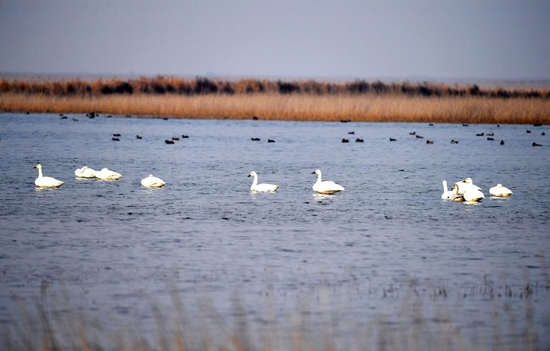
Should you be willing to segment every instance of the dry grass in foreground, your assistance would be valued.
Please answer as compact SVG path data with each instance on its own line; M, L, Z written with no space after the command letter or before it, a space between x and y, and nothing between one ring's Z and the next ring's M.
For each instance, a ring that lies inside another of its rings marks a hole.
M499 99L472 96L466 97L413 97L402 95L321 95L299 94L248 94L226 95L215 94L199 95L149 95L145 94L121 95L104 95L88 97L77 96L33 95L5 93L0 95L0 111L14 112L83 113L92 112L119 115L157 116L174 118L221 119L250 119L254 116L262 120L307 121L395 122L481 123L494 124L550 124L550 100L529 98Z
M172 285L171 290L171 305L166 313L156 302L152 302L153 324L156 330L145 333L138 319L136 328L129 327L118 322L119 329L113 330L100 321L92 319L83 312L77 312L72 308L68 294L63 288L50 290L48 281L42 281L41 297L35 299L34 307L17 300L21 323L3 324L2 338L0 342L0 349L8 351L31 350L144 350L233 350L238 351L261 350L294 350L298 351L319 350L424 350L540 350L538 330L534 320L536 310L534 302L548 297L548 282L546 287L528 284L516 291L507 286L496 286L486 281L483 285L473 287L466 292L454 292L445 287L421 287L411 282L405 290L391 286L383 291L382 299L395 299L398 311L394 317L375 315L368 321L351 321L357 323L351 336L346 332L342 341L340 324L348 324L337 316L338 312L319 312L310 302L322 300L324 305L329 297L321 291L308 297L287 326L268 316L260 318L260 322L252 320L241 299L236 296L232 298L233 312L229 318L223 317L216 310L212 301L205 299L202 304L201 315L193 318L189 315L179 294ZM479 320L468 322L483 328L474 332L475 338L461 331L449 310L449 299L456 293L460 305L464 305L467 298L480 299L492 304L493 308L486 311L479 311ZM521 306L515 312L512 304ZM257 323L263 327L260 332ZM517 313L525 315L518 318Z

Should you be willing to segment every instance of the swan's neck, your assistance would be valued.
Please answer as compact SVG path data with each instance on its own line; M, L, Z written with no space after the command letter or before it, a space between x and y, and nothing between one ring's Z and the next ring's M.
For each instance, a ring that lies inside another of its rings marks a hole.
M443 180L443 188L445 193L448 192L448 188L446 180Z
M38 168L39 178L43 178L42 169L40 168Z
M321 171L320 173L319 171L318 176L317 183L321 183L322 181Z
M257 186L258 181L258 177L256 173L253 177L254 177L253 183L251 187L253 188Z

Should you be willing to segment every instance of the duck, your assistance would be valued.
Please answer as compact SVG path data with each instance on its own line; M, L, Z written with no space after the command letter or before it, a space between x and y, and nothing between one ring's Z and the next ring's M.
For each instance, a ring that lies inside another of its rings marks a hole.
M448 190L448 188L447 181L445 180L442 181L443 186L443 190L444 190L442 195L441 196L442 199L451 199L452 196L454 192L453 190ZM454 190L454 187L453 188Z
M65 183L52 177L44 177L42 173L42 166L38 163L34 168L38 169L39 176L37 177L35 181L35 185L39 187L59 187L61 186Z
M255 171L251 171L248 176L249 177L254 177L253 183L252 184L250 188L251 191L266 192L275 192L279 187L279 185L269 184L266 183L258 184L258 176L256 172Z
M452 141L451 139L451 144L457 144L460 142L458 141L453 139Z
M88 166L83 166L82 168L78 169L75 170L75 176L79 178L95 178L95 172L93 169L86 167Z
M141 180L141 185L145 187L152 188L159 188L167 184L161 179L150 174L149 176Z
M102 171L96 171L95 174L96 177L103 180L116 180L121 178L122 177L121 174L118 173L107 168L104 168L100 170Z
M513 193L511 190L499 183L495 186L490 188L489 191L490 195L498 197L508 197L512 195Z
M318 178L316 182L312 187L313 190L318 193L325 194L332 194L345 190L345 188L338 184L332 181L322 181L322 174L320 169L317 169L311 173L313 174L317 174Z

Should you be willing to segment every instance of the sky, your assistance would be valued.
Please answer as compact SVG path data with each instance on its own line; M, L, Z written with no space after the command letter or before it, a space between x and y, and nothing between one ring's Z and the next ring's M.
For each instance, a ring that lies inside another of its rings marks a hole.
M18 74L126 76L167 76L232 78L315 79L458 80L480 79L499 80L550 80L550 0L464 0L458 1L436 0L402 1L336 0L282 0L272 1L250 0L44 0L0 0L0 74Z

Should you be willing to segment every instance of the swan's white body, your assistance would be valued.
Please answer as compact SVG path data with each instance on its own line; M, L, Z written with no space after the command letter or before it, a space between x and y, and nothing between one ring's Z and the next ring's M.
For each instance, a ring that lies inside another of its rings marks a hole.
M480 187L474 185L472 179L468 177L462 181L454 184L457 186L457 191L456 191L458 195L463 195L464 201L469 202L477 202L481 201L484 197Z
M479 187L473 184L473 182L471 178L467 178L462 181L456 182L455 184L457 187L457 193L459 194L463 194L468 190L474 189L479 191L483 190Z
M258 177L256 172L252 171L248 176L249 177L253 176L254 177L253 184L252 184L250 189L251 191L268 192L272 192L276 191L279 187L279 185L269 184L266 183L258 184Z
M453 194L453 190L448 190L447 181L445 180L442 181L443 186L443 190L444 190L442 195L441 196L442 199L451 199L451 197Z
M151 174L149 176L141 180L141 185L145 187L152 188L158 188L164 186L166 183L162 180L161 179L156 177Z
M323 194L333 194L337 192L345 190L345 188L338 184L332 181L322 181L322 175L320 170L316 169L313 173L313 174L317 174L318 176L316 183L312 186L312 189L316 192Z
M95 174L96 177L103 180L116 180L122 177L121 174L118 173L113 171L106 168L104 168L100 170L102 171L96 171Z
M498 184L494 187L490 188L489 192L492 196L503 197L507 197L513 194L513 192L509 189L503 186L501 185L503 184Z
M75 170L75 176L79 178L95 178L95 172L93 169L89 168L86 166L83 167Z
M44 177L42 173L42 166L38 163L34 168L38 168L39 175L37 179L36 177L35 184L36 186L41 187L59 187L65 183L52 177Z

